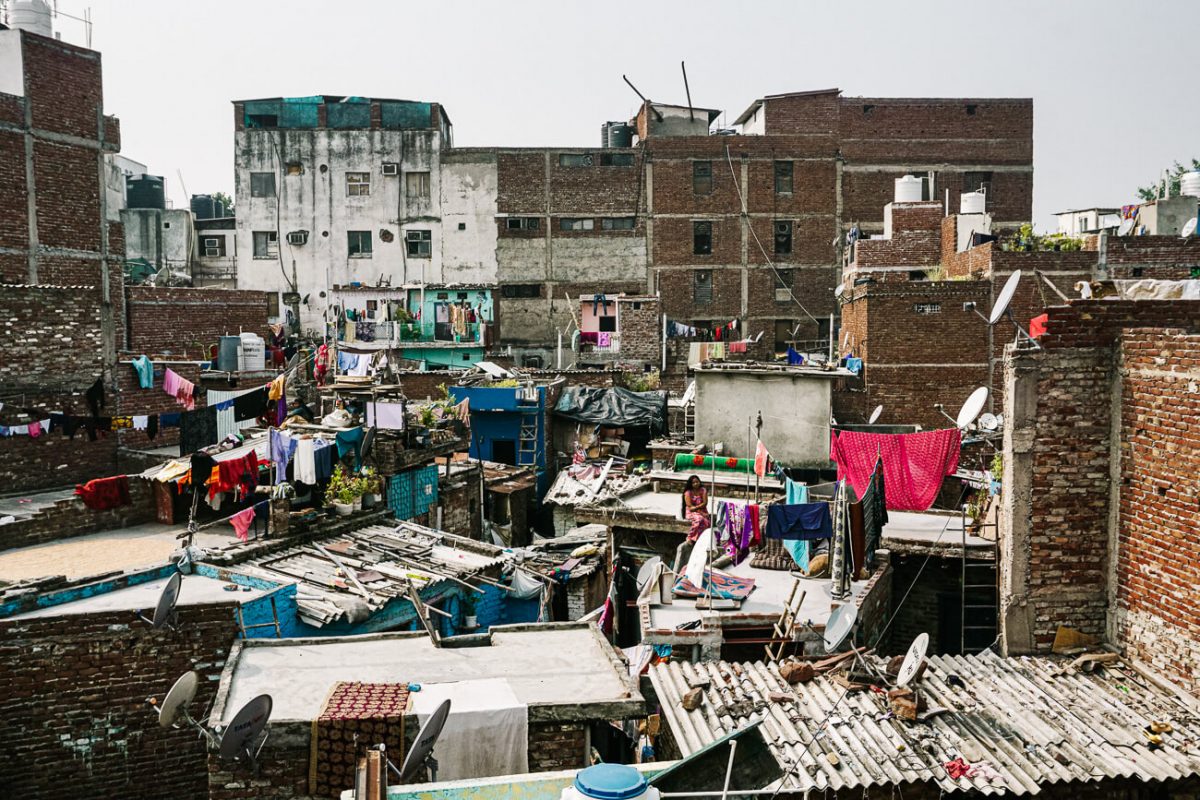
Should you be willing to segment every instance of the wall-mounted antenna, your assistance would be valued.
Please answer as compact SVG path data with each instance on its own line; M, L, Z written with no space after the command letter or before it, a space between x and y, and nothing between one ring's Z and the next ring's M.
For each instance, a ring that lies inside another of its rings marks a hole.
M161 592L152 617L147 617L140 612L136 612L136 616L155 630L165 627L176 630L178 626L178 618L177 605L183 577L181 572L175 572L167 581Z
M961 407L956 417L952 417L944 412L944 404L935 404L935 408L958 428L964 430L970 426L980 414L989 396L989 390L985 387L979 387L974 390Z
M433 748L444 726L451 708L451 700L446 698L423 725L418 733L416 741L406 756L402 766L399 771L399 776L402 781L408 781L422 768L428 769L430 782L436 782L438 765L433 755Z
M1017 341L1023 338L1032 344L1034 348L1041 349L1040 345L1016 320L1011 308L1011 303L1022 274L1020 270L1016 270L1010 276L1003 287L994 304L989 315L985 316L978 310L973 302L965 305L986 321L993 327L1003 316L1007 316L1009 320L1017 331Z

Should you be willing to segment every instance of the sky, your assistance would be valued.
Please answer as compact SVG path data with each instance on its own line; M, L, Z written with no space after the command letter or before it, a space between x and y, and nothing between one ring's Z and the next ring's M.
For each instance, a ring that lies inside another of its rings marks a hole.
M318 94L377 96L440 102L450 114L458 146L597 146L601 123L631 117L640 102L621 77L624 72L649 99L683 103L680 61L686 62L694 104L725 110L729 122L763 94L838 87L848 96L971 97L1032 97L1034 101L1034 215L1038 230L1053 230L1057 210L1133 203L1137 187L1151 182L1174 161L1200 157L1200 104L1186 99L1196 80L1195 0L1156 0L1144 3L1062 0L905 0L901 2L656 2L443 2L208 0L58 0L58 9L75 15L92 8L94 48L102 51L106 112L121 117L122 153L166 177L169 196L177 207L187 203L181 180L189 193L233 192L233 99ZM61 17L55 26L67 41L84 43L82 25Z

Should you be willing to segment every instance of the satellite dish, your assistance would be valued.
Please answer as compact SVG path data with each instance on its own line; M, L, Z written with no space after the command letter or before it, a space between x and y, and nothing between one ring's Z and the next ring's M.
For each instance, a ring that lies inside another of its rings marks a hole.
M979 387L970 395L961 408L956 419L957 428L963 429L969 426L979 415L988 398L989 392L986 387Z
M823 636L825 651L829 653L837 649L848 637L857 619L857 605L853 603L847 603L840 606L832 612L827 620Z
M268 722L273 704L272 697L266 693L256 697L244 705L235 715L223 732L219 747L219 756L224 759L235 759L244 755L252 759L255 754L251 754L249 748L252 742L262 733Z
M363 439L360 450L360 459L365 460L372 449L376 434L376 427L370 427L366 432Z
M431 778L436 782L436 761L432 757L433 748L443 728L451 708L451 699L445 699L421 727L414 744L407 754L400 770L400 778L403 782L409 780L429 760L432 774Z
M654 572L662 563L661 557L655 556L646 561L639 570L636 579L637 589L640 591L650 579Z
M870 415L868 420L868 424L875 424L881 415L883 411L883 405L877 405Z
M1127 236L1132 232L1134 224L1134 220L1130 218L1122 221L1117 230L1117 236Z
M1186 222L1181 231L1181 237L1186 238L1195 234L1197 230L1198 217L1193 217Z
M165 696L158 708L159 722L160 726L166 728L172 727L179 719L181 715L187 718L187 708L194 699L198 685L198 672L190 671L185 673L178 679Z
M906 687L915 676L923 662L928 649L929 637L928 633L921 633L914 640L910 646L898 672L896 683L897 687Z
M689 558L685 571L685 575L692 584L698 588L702 588L704 584L704 573L713 541L713 534L711 528L702 532L698 537Z
M839 298L843 295L844 291L844 285L840 284L835 288L834 293L835 297Z
M1006 282L993 306L988 319L990 325L994 325L1008 309L1014 295L1021 276L1021 270L1015 270Z
M161 592L152 618L148 618L139 612L136 616L150 625L151 629L160 629L165 626L174 628L177 620L176 608L183 578L182 573L176 571L167 581Z
M995 431L999 429L999 419L996 415L989 413L983 413L979 418L979 424L981 428L987 431Z

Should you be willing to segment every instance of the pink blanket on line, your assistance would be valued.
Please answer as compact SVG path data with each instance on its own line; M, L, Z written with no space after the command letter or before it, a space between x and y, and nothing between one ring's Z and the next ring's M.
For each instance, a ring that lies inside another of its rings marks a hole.
M961 435L957 427L909 434L881 434L846 431L832 433L831 458L838 464L838 480L847 479L861 499L867 488L878 457L883 461L886 506L889 510L925 511L932 505L940 489L944 476L951 474L957 469L961 444Z

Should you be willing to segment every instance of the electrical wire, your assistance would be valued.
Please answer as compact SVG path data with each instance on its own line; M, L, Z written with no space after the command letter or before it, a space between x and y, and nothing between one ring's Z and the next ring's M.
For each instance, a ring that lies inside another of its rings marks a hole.
M774 274L779 285L785 288L792 301L815 323L819 326L821 321L814 317L794 294L791 287L786 285L779 271L775 266L758 236L752 220L748 220L748 227L753 238L764 258ZM742 215L748 216L748 211L732 161L729 146L725 145L725 150L732 180L739 199L739 204Z

